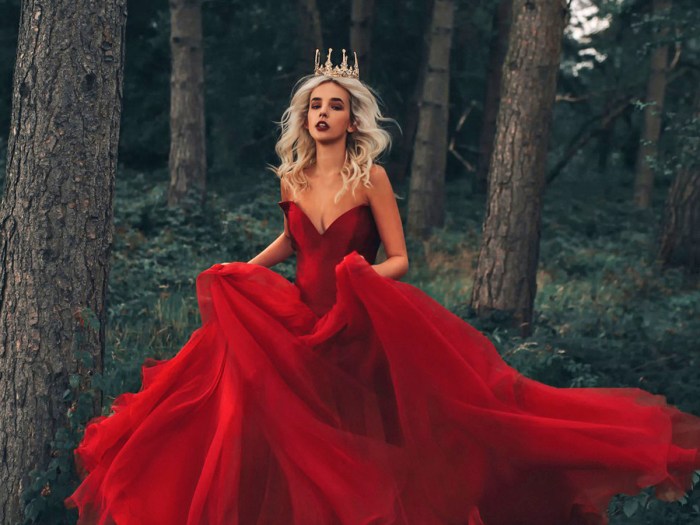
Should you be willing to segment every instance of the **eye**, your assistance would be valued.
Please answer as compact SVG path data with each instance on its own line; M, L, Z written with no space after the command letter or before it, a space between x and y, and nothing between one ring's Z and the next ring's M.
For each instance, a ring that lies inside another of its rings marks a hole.
M333 106L333 109L337 110L342 111L343 107L341 106Z

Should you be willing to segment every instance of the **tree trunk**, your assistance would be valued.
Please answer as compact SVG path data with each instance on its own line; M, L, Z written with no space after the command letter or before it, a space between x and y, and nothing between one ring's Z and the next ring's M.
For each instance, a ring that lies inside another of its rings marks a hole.
M471 303L478 315L483 316L499 311L510 316L523 335L530 334L536 286L536 275L539 253L541 202L545 178L546 160L564 27L566 22L566 8L561 0L514 0L510 39L503 71L500 108L489 179L488 203Z
M315 73L313 70L315 55L315 50L320 49L323 56L323 48L322 27L320 15L316 0L298 0L297 5L297 10L299 15L300 31L297 33L299 38L298 53L297 76L299 77Z
M363 79L366 81L370 78L371 66L371 56L370 52L371 46L372 26L374 15L374 0L352 0L350 40L351 51L356 52L361 70Z
M683 266L695 273L700 272L700 160L697 155L700 150L700 88L695 95L693 114L689 123L687 134L682 140L681 168L669 190L662 227L659 257L663 266Z
M415 141L409 193L407 228L409 234L418 237L426 237L434 227L442 226L444 219L444 199L445 169L447 153L449 95L449 68L451 41L453 29L454 5L452 0L435 0L430 28L428 63L419 110L418 126Z
M168 197L168 206L180 206L186 194L193 192L203 203L206 190L206 157L204 100L203 50L201 12L201 0L170 0L171 26L171 52L172 56L170 126L171 130L171 139L169 161L170 183Z
M409 100L404 112L405 116L402 137L400 153L396 170L397 180L404 180L409 174L412 157L416 131L418 123L419 107L426 76L429 50L425 43L421 46L420 63L411 98ZM430 26L430 15L433 9L435 0L428 0L427 2L425 19L427 20L424 33L427 34Z
M658 155L658 142L660 137L666 87L667 81L668 45L663 43L652 52L650 63L650 73L647 86L646 103L644 110L644 118L636 164L636 174L634 188L634 203L639 208L649 208L653 191L654 171ZM665 16L671 8L671 0L653 0L653 11L655 16ZM668 23L661 22L657 37L663 42L669 31Z
M58 429L66 426L68 405L61 396L69 386L69 376L83 372L75 357L78 351L93 355L95 368L101 371L105 340L106 298L113 230L113 196L122 100L126 0L95 2L83 0L59 0L36 2L29 0L22 3L14 79L4 199L0 205L0 451L0 523L22 523L21 492L28 486L28 473L33 469L45 470L51 458L50 442Z
M487 193L487 185L490 160L493 149L493 143L496 130L496 120L499 107L502 71L508 45L508 36L513 0L500 0L494 15L492 37L490 45L486 90L484 96L484 105L482 125L480 133L479 146L479 154L477 168L473 182L473 193Z
M666 205L666 210L659 254L663 267L676 266L683 266L694 273L698 273L700 269L700 165L692 169L684 169L679 172L670 189Z

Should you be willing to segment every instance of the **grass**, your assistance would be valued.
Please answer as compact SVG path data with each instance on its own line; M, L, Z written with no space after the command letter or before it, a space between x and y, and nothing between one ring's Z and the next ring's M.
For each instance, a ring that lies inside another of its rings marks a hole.
M541 246L533 335L522 339L496 319L484 320L473 317L469 304L478 254L485 198L470 194L465 180L449 182L445 225L427 242L409 242L410 273L404 278L486 333L509 363L528 376L555 386L638 386L663 395L679 407L700 414L700 386L696 377L700 358L700 286L697 278L679 270L661 270L654 256L662 201L660 193L653 209L642 213L630 207L626 188L607 189L605 194L561 184L549 188L544 200ZM118 179L115 207L115 243L109 284L107 338L104 373L93 376L93 385L104 393L104 414L115 396L126 391L137 391L140 385L140 367L146 357L161 359L175 355L200 323L195 290L195 276L215 263L248 260L276 237L282 226L282 215L276 203L280 196L273 177L265 172L245 174L244 183L238 178L211 184L206 209L187 213L165 207L166 172L148 174L122 173ZM60 501L71 491L76 479L66 479L66 470L72 468L70 456L91 413L91 403L76 391L65 400L77 404L70 431L62 430L52 445L58 455L46 471L33 473L33 482L23 496L32 516L49 517L47 523L69 523ZM660 504L646 492L634 498L619 497L610 505L611 525L688 525L700 523L698 490L682 503ZM275 267L283 276L294 277L293 260ZM47 498L38 494L49 484L53 490Z

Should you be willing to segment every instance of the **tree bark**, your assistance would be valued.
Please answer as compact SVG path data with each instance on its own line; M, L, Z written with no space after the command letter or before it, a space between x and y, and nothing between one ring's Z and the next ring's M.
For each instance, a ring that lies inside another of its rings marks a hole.
M320 49L323 56L323 48L322 27L320 14L316 0L298 0L297 5L300 25L298 51L297 77L313 74L313 69L316 49Z
M430 27L428 63L419 109L418 125L415 142L409 193L407 229L409 234L416 237L428 237L432 228L441 226L444 222L444 199L445 169L447 152L449 95L449 64L454 15L454 5L452 0L435 0Z
M700 273L700 165L692 169L685 169L679 172L670 189L667 201L659 254L663 267L678 266L683 266L693 273Z
M429 52L428 45L424 42L421 47L420 62L412 94L404 111L405 116L402 137L400 153L396 170L397 179L402 180L408 177L410 170L416 131L418 126L419 108L423 88L427 71L428 56ZM425 18L427 21L424 32L427 36L430 25L430 15L433 9L435 0L427 0L426 5Z
M106 299L113 230L113 198L122 97L126 0L95 2L83 0L57 0L42 2L28 0L22 3L13 87L11 120L4 197L0 207L0 445L0 523L22 523L21 493L27 486L30 469L45 470L51 458L50 442L59 428L67 425L67 408L61 394L69 387L69 376L83 371L76 359L76 351L92 354L96 370L101 370L105 341ZM89 328L90 310L100 327Z
M536 286L536 273L538 264L541 216L541 200L545 181L546 160L564 27L567 13L565 5L561 0L514 0L510 39L503 71L500 107L491 165L487 209L472 297L472 306L481 317L499 311L509 316L524 336L530 334Z
M669 189L661 231L659 258L663 267L676 266L683 266L693 273L700 273L700 160L697 155L700 150L700 88L695 95L693 115L687 125L687 133L682 139L681 168Z
M201 0L170 0L171 26L170 46L172 55L170 120L171 136L169 163L170 181L168 199L168 206L181 206L183 199L190 191L197 195L201 203L204 201L206 192L206 156L204 102L203 47L202 37Z
M372 28L374 16L374 0L352 0L351 17L350 42L351 51L357 53L358 60L361 70L362 78L366 81L370 78L371 72L371 46Z
M488 176L491 156L493 149L493 143L496 130L496 123L500 100L500 94L503 65L508 47L508 38L513 0L501 0L494 14L492 36L490 46L486 90L484 96L483 118L479 142L479 152L477 168L473 182L473 193L488 193Z
M668 44L663 43L652 52L650 63L650 73L647 86L643 125L636 162L636 174L634 188L634 202L637 207L645 209L650 206L653 189L655 164L658 157L658 143L661 132L661 125L664 107L664 101L667 82L666 78L668 62ZM671 0L653 0L653 12L655 16L665 16L671 8ZM661 22L658 32L658 37L662 42L667 37L669 29L667 22Z

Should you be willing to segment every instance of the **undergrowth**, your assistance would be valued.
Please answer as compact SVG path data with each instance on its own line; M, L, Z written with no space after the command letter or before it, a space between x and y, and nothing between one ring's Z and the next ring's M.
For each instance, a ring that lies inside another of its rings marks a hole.
M544 203L540 260L533 335L521 339L497 317L478 319L469 308L473 272L476 266L483 213L483 197L469 195L460 182L454 182L448 195L447 225L427 243L409 242L411 270L405 280L420 288L485 333L509 363L527 376L558 387L638 387L663 395L680 408L700 414L700 383L696 380L700 358L700 287L696 279L678 270L661 270L653 257L659 212L639 213L625 201L606 195L570 195L550 188ZM270 174L249 174L265 183L236 187L234 191L210 189L205 209L189 212L168 209L166 203L167 173L121 173L117 187L115 206L115 238L108 295L108 318L104 373L94 375L84 385L84 378L73 378L65 396L70 426L59 430L52 444L52 461L45 470L31 472L32 483L25 491L26 523L74 524L77 513L64 511L62 501L78 484L71 456L92 413L93 401L102 396L102 415L109 415L111 403L119 393L139 391L140 368L146 358L164 359L174 356L200 324L195 285L197 275L217 262L247 261L281 233L282 216L278 206L279 190ZM616 497L610 507L611 525L687 525L700 523L698 490L680 503L664 504L650 497L648 491L634 497ZM294 278L294 260L274 267L287 278ZM91 366L91 356L80 355L85 366Z

